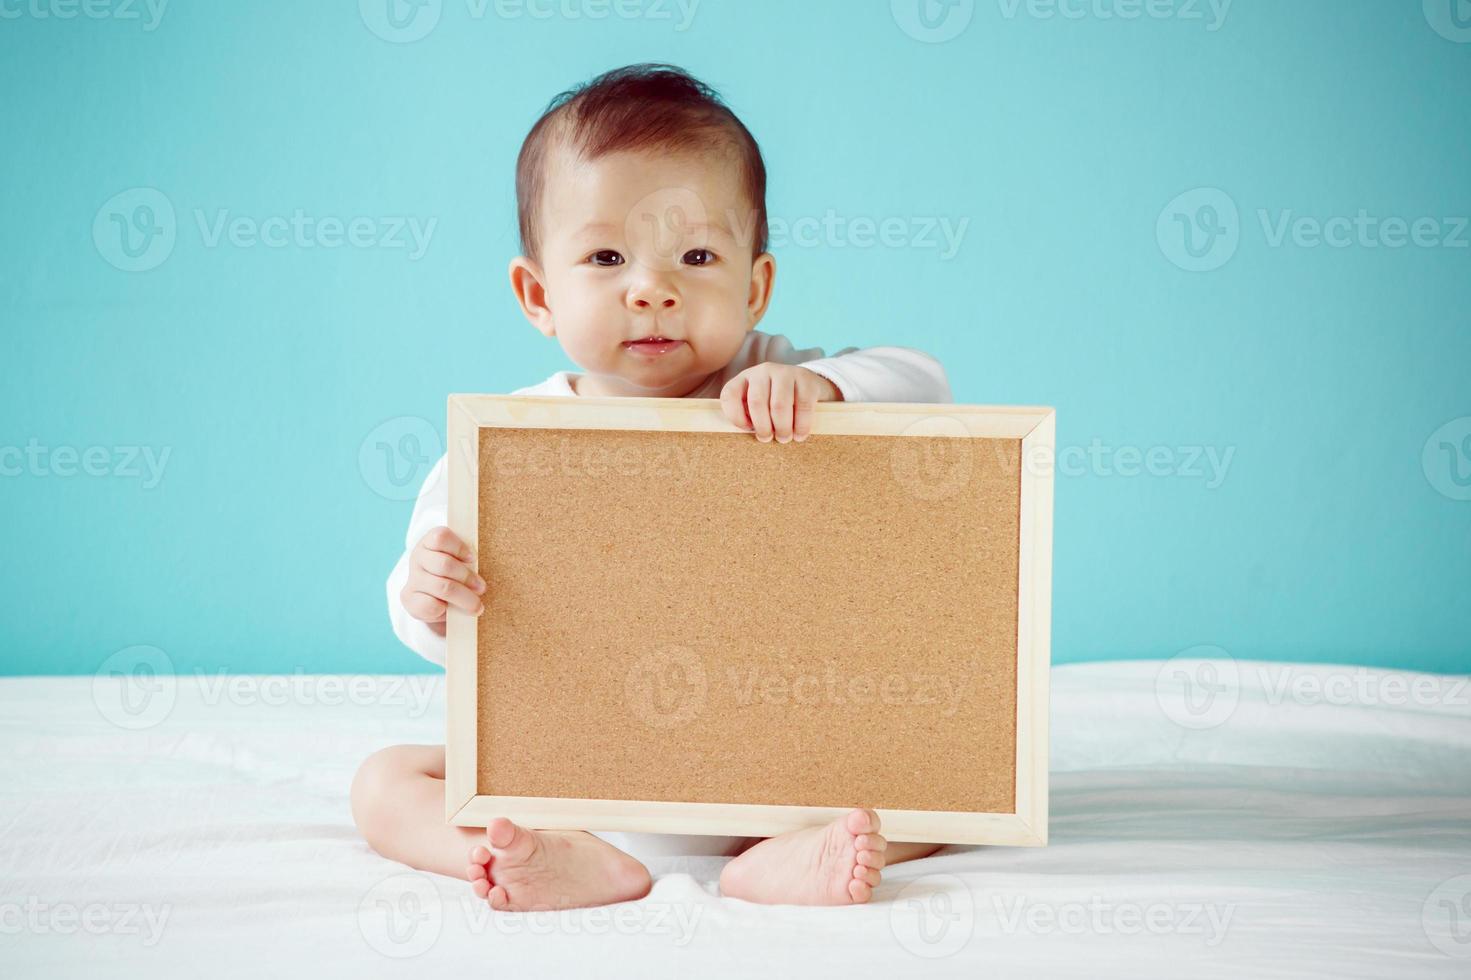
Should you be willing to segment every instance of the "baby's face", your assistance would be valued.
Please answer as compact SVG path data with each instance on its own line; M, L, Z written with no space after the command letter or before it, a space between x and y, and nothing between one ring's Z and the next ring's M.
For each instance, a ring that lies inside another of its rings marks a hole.
M541 251L539 264L519 257L512 265L512 280L527 316L544 334L556 337L570 358L586 372L577 385L579 395L679 396L690 392L729 363L765 312L775 271L771 255L753 256L754 214L741 189L735 163L707 155L611 154L593 161L578 161L564 152L549 161L540 214Z

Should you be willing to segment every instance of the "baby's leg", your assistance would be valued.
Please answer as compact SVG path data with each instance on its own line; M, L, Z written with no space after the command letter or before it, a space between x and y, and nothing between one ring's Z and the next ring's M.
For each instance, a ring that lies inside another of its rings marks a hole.
M795 831L761 841L728 863L721 873L720 884L722 894L764 904L834 905L867 902L881 879L881 871L886 865L928 856L944 845L921 843L889 843L881 836L879 816L871 809L854 809L825 826Z
M643 897L652 884L644 866L605 841L583 831L536 831L519 827L504 818L496 818L487 830L449 825L444 818L444 750L442 746L404 745L382 749L364 761L353 781L351 799L355 822L370 845L382 855L421 870L470 879L477 893L498 909L530 909L600 905Z
M445 822L444 767L444 748L432 745L400 745L382 749L367 758L356 773L351 788L351 807L356 826L370 845L383 856L421 870L457 877L465 877L467 852L485 839L483 829L451 825Z

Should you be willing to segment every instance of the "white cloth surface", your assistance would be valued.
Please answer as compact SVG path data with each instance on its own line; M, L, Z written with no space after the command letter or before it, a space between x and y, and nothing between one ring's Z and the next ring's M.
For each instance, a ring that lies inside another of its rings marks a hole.
M151 702L122 713L113 678L0 678L0 974L7 978L388 976L521 977L931 976L981 978L1471 977L1471 718L1466 680L1351 668L1230 662L1209 664L1235 710L1180 700L1169 686L1181 663L1127 662L1066 666L1054 670L1051 845L1042 849L956 848L887 869L870 905L844 908L762 907L718 895L719 857L669 857L650 863L656 882L648 898L601 910L492 916L462 881L412 871L372 853L351 822L347 789L358 762L385 744L444 741L442 677L162 677ZM152 725L128 731L109 719Z
M799 365L830 380L849 402L950 403L952 398L945 372L935 359L919 351L902 347L847 348L827 357L820 348L796 349L786 337L752 331L729 364L686 398L717 398L728 379L761 362ZM429 529L447 524L448 482L445 458L441 457L426 477L415 504L405 538L405 548L388 577L386 587L389 616L395 635L409 648L435 664L444 665L446 640L424 623L408 615L399 599L408 577L409 554ZM576 397L571 381L575 373L562 370L539 384L514 391L513 395Z

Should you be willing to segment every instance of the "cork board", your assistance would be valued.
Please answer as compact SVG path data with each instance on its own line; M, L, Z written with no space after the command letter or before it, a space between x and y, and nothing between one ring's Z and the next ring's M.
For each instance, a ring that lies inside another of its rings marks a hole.
M812 439L802 444L763 444L727 425L714 402L634 399L553 399L455 395L450 404L451 528L473 544L488 588L484 616L450 618L447 812L452 822L477 826L498 813L543 827L764 835L820 822L853 805L876 807L890 839L1012 843L1045 842L1047 627L1050 546L1052 413L1045 409L840 404L820 406Z

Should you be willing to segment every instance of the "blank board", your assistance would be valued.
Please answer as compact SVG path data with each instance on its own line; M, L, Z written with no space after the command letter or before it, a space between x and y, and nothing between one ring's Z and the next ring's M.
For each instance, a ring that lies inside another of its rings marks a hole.
M535 827L767 836L828 821L852 806L874 806L889 840L1040 845L1046 838L1053 415L1050 409L843 403L818 405L813 437L804 443L763 443L729 425L714 400L456 396L449 403L450 528L473 546L488 588L481 618L451 611L448 626L447 817L452 823L480 827L499 814Z

